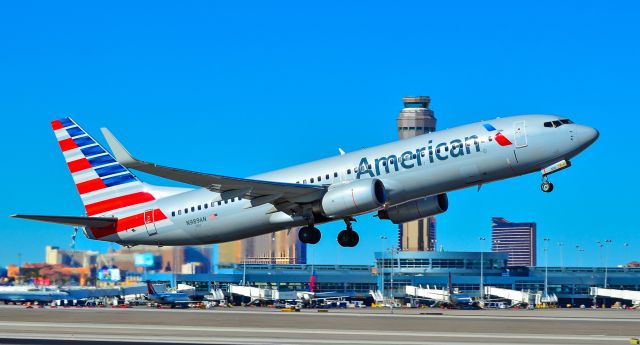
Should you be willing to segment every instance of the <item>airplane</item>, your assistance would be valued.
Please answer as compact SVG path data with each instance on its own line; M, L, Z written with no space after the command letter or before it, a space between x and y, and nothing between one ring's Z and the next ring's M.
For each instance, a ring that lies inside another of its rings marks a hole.
M71 299L67 292L34 289L32 290L4 290L0 291L0 301L2 301L6 304L13 303L15 304L20 303L33 303L37 302L40 303L50 303L57 300L66 300Z
M194 245L227 242L299 226L298 238L302 243L317 244L322 235L316 225L338 220L344 221L346 226L336 237L342 247L355 247L359 241L359 236L352 226L356 216L372 213L379 218L398 224L442 213L448 209L447 192L489 183L539 171L542 177L541 190L550 193L554 187L547 177L571 166L570 160L595 142L600 134L596 129L575 123L563 116L547 115L522 115L478 122L347 153L246 178L238 178L168 167L134 158L107 128L101 130L114 154L109 153L69 117L53 120L51 124L86 211L86 216L51 216L18 214L13 217L83 227L84 234L90 239L113 242L128 247L138 245ZM199 187L194 189L159 186L144 183L132 173L131 169Z
M170 292L158 293L151 282L147 280L147 288L148 290L147 299L159 305L169 305L173 308L179 306L185 307L189 304L193 302L186 293L176 292Z

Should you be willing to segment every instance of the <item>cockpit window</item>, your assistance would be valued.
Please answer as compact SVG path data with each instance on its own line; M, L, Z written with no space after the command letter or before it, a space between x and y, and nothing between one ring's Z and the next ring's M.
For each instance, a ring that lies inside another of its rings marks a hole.
M559 120L547 122L543 123L544 127L552 128L556 128L561 126L564 124L570 124L574 123L570 120L568 119L561 119L563 120Z

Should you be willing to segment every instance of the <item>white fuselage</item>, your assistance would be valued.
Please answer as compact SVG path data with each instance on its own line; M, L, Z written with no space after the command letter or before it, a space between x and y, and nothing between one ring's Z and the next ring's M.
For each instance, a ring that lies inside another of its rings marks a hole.
M534 172L559 161L572 158L594 142L598 132L587 126L569 124L556 128L545 128L542 123L563 118L549 115L525 115L480 122L423 135L250 177L258 180L334 186L360 179L378 178L382 181L388 194L388 207L415 199ZM237 198L216 202L220 195L203 188L189 190L181 189L167 189L167 196L159 198L150 205L133 206L141 211L159 208L167 219L157 220L153 219L142 227L134 228L96 239L115 242L125 245L147 244L170 245L203 244L231 241L306 224L308 220L299 215L293 216L275 210L271 203L251 208L249 199ZM509 140L511 145L501 145L494 136L499 132ZM321 219L315 223L331 220ZM496 130L487 129L486 124ZM89 237L96 238L87 231Z

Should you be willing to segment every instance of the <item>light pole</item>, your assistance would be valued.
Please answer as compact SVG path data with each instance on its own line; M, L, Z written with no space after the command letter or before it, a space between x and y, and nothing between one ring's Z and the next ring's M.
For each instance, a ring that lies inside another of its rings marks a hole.
M604 266L603 265L603 257L602 253L603 243L600 241L596 241L597 246L599 247L599 251L600 267Z
M576 249L578 254L578 266L581 267L583 266L582 255L582 254L584 251L584 250L580 245L576 245Z
M391 309L391 313L393 313L394 303L395 305L394 292L394 269L396 265L395 258L394 254L397 254L398 250L398 249L394 247L390 247L392 248L389 248L389 253L390 251L392 261L390 283L390 289Z
M560 266L562 270L564 268L563 255L563 242L558 242L557 244L559 248L560 254Z
M382 235L380 236L381 242L381 248L380 265L381 285L381 292L383 299L383 305L384 303L384 293L385 289L384 285L385 281L384 264L384 248L386 243L387 237L386 235Z
M625 265L626 268L628 266L626 265L630 262L629 260L628 251L629 243L624 243L624 249L625 247L624 256L624 261L628 261L627 262Z
M485 237L481 237L479 238L480 244L480 299L484 301L484 263L483 256L484 248L483 244L486 239Z
M604 284L604 288L606 289L608 285L608 244L611 244L612 242L613 241L608 239L604 241L605 245L605 267Z
M548 298L548 243L550 240L550 238L544 238L544 244L545 268L544 289L544 296Z

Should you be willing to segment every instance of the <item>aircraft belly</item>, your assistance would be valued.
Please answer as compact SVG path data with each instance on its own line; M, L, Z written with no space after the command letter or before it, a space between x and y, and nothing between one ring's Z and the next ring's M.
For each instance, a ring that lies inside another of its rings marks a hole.
M267 212L274 207L270 204L266 204L258 207L246 209L236 213L227 215L222 214L207 227L198 231L198 238L202 241L209 243L215 243L231 241L263 234L284 229L293 225L290 223L284 222L272 223L271 219L282 212L271 214Z

